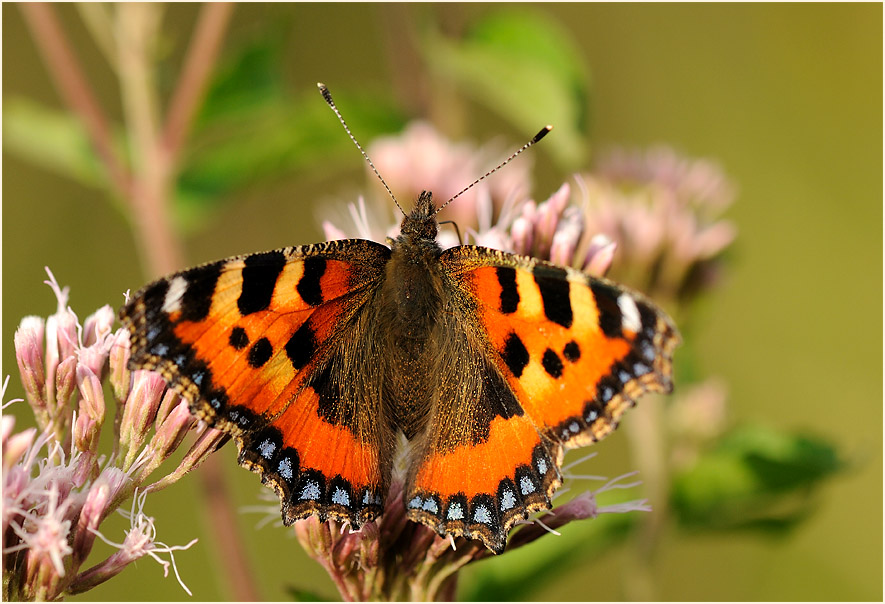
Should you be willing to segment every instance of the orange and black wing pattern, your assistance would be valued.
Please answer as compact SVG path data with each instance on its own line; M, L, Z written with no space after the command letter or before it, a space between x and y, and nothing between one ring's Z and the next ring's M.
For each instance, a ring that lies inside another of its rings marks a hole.
M147 285L126 304L119 315L132 334L132 368L158 370L191 405L192 411L211 425L231 433L237 439L240 464L256 472L280 495L285 524L314 513L359 525L379 515L389 481L392 428L383 422L379 389L358 377L367 373L367 359L353 352L369 304L375 294L390 255L389 248L368 241L348 240L239 256L189 269Z
M672 387L672 355L680 337L668 316L640 294L603 279L534 259L470 245L444 251L441 259L452 293L451 302L461 323L447 328L447 333L464 333L482 362L475 372L479 392L449 393L446 400L438 400L429 424L426 447L415 463L409 485L407 506L411 517L447 533L481 539L492 550L502 552L509 528L533 512L550 507L549 497L561 483L560 471L564 450L590 444L610 434L626 410L645 392L669 392ZM461 368L458 375L470 375L470 369Z

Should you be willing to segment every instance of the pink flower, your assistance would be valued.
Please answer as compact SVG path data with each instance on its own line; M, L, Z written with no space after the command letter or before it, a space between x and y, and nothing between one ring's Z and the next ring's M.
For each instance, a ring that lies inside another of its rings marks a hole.
M88 317L82 326L67 304L67 288L61 288L50 272L48 283L57 297L58 311L46 320L27 316L20 325L14 341L22 382L39 427L15 434L13 417L2 416L3 478L3 597L8 600L34 599L55 600L68 593L80 593L120 572L129 562L148 554L167 568L175 563L161 559L159 554L180 549L157 542L153 521L142 513L147 489L156 490L174 483L226 441L224 434L199 426L178 395L168 389L162 377L152 372L131 372L126 368L129 352L128 332L122 329L112 333L113 311L106 305ZM133 512L133 526L119 552L87 571L81 570L103 521L141 487L145 490L138 498L138 513ZM158 478L149 487L145 480L188 439L193 441L175 471ZM109 414L103 383L109 376L117 406L117 415ZM113 431L113 452L101 452L99 437L103 428Z

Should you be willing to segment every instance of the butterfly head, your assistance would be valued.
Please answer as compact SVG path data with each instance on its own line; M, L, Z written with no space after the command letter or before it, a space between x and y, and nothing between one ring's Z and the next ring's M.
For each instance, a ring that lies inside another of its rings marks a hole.
M399 241L414 243L427 240L435 241L439 229L435 218L436 214L431 191L424 191L420 194L412 212L405 216L401 224Z

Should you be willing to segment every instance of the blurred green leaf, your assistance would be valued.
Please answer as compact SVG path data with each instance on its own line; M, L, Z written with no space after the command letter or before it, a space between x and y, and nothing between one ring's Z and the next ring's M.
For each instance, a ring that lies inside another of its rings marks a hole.
M243 113L251 113L263 106L276 104L286 95L280 66L284 64L283 60L284 34L277 28L270 31L258 39L250 39L243 42L230 54L214 72L206 97L201 107L196 126L198 130L212 125L216 121L225 118L229 119Z
M724 438L715 449L701 458L693 467L673 478L672 507L679 521L686 527L723 529L752 528L784 530L794 525L809 511L811 491L827 478L844 467L834 447L822 439L800 435L792 435L761 427L748 427L736 431Z
M450 40L430 31L424 37L424 55L429 66L461 87L463 92L502 116L523 131L534 132L546 123L554 124L555 132L543 145L562 167L569 170L583 167L588 149L586 137L589 74L578 50L565 29L544 14L527 11L509 11L492 14L480 20L463 40Z
M187 232L205 223L206 215L244 189L299 170L328 168L328 164L343 159L357 165L361 160L358 152L317 91L311 90L293 98L281 94L280 98L262 104L260 109L239 115L234 119L214 119L211 130L205 129L191 145L190 153L179 179L175 208L178 225ZM336 91L336 99L340 107L345 107L349 125L366 145L374 136L400 130L406 121L399 111L386 96L352 95L345 91Z
M57 174L62 175L89 186L102 187L107 184L102 167L93 150L86 132L79 119L70 112L57 110L24 98L12 98L3 102L3 144L5 150Z
M178 181L173 213L179 229L185 233L207 225L207 216L248 188L303 170L316 170L328 166L331 159L344 158L355 163L359 162L359 154L315 88L296 95L287 88L282 71L284 45L288 29L280 25L240 44L216 71L191 140ZM349 125L364 144L378 134L399 130L406 121L388 96L352 95L345 91L334 90L336 100L344 109Z

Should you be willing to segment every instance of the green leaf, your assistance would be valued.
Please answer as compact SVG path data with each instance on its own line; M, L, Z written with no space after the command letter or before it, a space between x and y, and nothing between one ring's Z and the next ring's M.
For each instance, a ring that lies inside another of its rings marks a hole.
M103 169L93 150L88 136L79 119L70 112L57 110L24 98L14 98L5 101L3 108L3 144L5 150L46 169L89 186L102 187L107 184Z
M584 134L587 124L588 89L589 75L576 46L565 29L541 13L512 9L492 14L480 20L462 41L448 40L431 31L424 36L424 52L428 65L439 74L460 86L463 92L508 120L521 131L534 132L548 122L555 126L554 136L545 139L544 147L564 169L581 168L587 157L588 145Z
M734 432L721 441L716 449L703 456L693 467L674 477L671 506L684 527L726 529L749 528L785 530L797 524L810 510L809 493L827 478L844 467L834 447L822 439L801 435L786 434L762 427L747 427Z
M285 89L280 68L283 62L284 37L277 26L258 38L249 39L241 43L235 50L228 54L222 64L215 70L205 99L201 107L196 126L198 130L211 126L219 120L235 118L237 115L253 113L265 106L278 104L285 96Z
M328 169L331 158L343 157L357 163L360 156L315 87L296 95L287 87L283 72L285 44L291 28L283 14L282 20L251 34L228 51L221 64L215 71L188 146L179 175L173 206L174 217L179 230L186 233L195 231L209 223L208 217L248 189L300 171ZM367 96L348 99L348 92L335 90L336 98L346 109L347 120L365 145L373 135L400 129L404 121L387 97Z
M343 160L357 164L362 161L357 150L317 91L312 90L293 98L283 94L277 99L262 103L259 110L240 112L236 117L226 118L217 115L192 144L185 166L180 175L175 202L176 222L185 232L205 225L207 215L248 187L299 171L329 169L329 163ZM347 108L348 123L366 145L375 136L401 129L405 120L386 96L353 95L344 90L335 92L339 105Z

